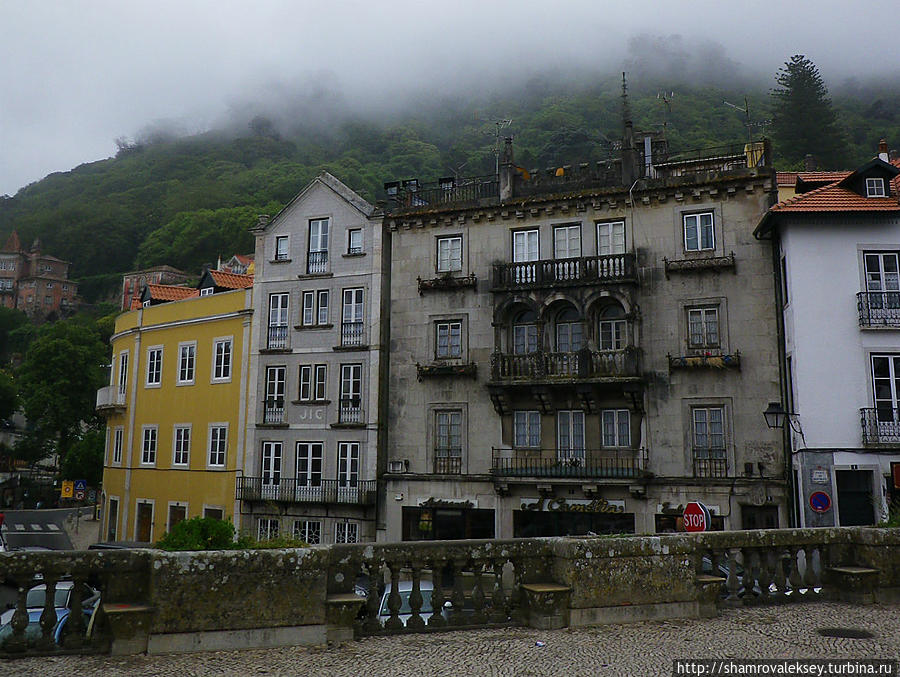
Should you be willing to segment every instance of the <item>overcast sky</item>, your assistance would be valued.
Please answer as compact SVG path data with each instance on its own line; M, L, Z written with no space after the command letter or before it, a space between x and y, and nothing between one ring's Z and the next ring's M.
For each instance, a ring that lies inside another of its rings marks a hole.
M874 67L897 68L900 42L896 39L897 0L873 0L859 4L838 0L794 0L787 2L736 0L680 0L613 2L606 0L484 0L428 1L292 0L0 0L0 194L10 194L47 174L115 154L117 137L132 137L155 120L175 120L188 132L208 128L246 100L269 97L312 76L334 80L352 106L400 89L413 92L423 83L450 82L477 89L479 77L493 77L508 71L582 66L620 68L631 35L681 35L684 42L710 40L723 44L729 57L755 71L772 74L793 53L804 53L816 62L826 82L834 83L850 75L864 76Z

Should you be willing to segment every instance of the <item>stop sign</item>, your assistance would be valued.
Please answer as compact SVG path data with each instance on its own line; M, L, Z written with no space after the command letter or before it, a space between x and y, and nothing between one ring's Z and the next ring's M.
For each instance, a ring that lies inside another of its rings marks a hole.
M689 502L685 508L683 514L683 521L686 532L705 532L710 524L710 513L706 506L699 502Z

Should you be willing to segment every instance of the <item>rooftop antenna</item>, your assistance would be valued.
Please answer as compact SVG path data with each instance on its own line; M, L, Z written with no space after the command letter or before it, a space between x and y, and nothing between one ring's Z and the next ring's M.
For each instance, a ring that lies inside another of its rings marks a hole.
M745 113L745 125L747 129L748 139L748 143L752 143L752 126L748 99L745 95L744 100L745 102L743 107L731 103L726 100L722 100L724 104L734 109L742 111Z
M671 113L671 103L674 98L674 91L669 92L657 92L657 99L661 101L663 105L663 121L662 126L663 136L664 138L667 128L668 118Z
M495 126L495 132L485 132L485 134L492 135L495 137L494 144L492 149L495 156L495 173L499 176L499 161L502 148L501 147L502 130L507 127L511 126L513 119L497 118L489 118L485 121L493 122Z

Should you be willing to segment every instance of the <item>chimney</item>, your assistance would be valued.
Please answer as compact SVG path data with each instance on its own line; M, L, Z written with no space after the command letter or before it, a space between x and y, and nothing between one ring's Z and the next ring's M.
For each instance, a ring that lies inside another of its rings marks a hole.
M896 149L892 149L889 153L889 158L891 162L895 161L899 159L900 159L900 153Z
M806 172L812 172L817 170L817 163L815 157L811 154L807 154L804 159L804 167Z
M878 152L878 158L885 162L889 162L888 147L886 139L881 139L879 143Z
M505 137L505 143L500 160L499 171L499 196L501 202L513 197L513 189L515 170L513 158L513 137Z

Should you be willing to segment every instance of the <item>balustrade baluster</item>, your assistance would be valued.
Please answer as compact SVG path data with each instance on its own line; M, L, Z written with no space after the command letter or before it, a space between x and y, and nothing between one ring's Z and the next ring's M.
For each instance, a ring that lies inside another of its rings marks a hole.
M800 589L802 586L802 578L799 571L798 553L800 552L801 548L797 546L792 546L788 548L790 569L788 579L793 592L792 596L795 600L800 598Z
M55 645L53 637L53 633L57 620L55 605L56 588L57 578L45 572L44 574L45 594L44 610L41 614L39 622L41 629L41 636L37 643L39 647L45 650L51 650Z
M65 628L65 636L63 640L63 645L67 648L76 648L84 645L85 623L83 610L83 596L84 580L73 576L73 585L69 607L70 613Z
M767 549L762 549L758 551L759 563L759 576L758 580L759 584L761 600L766 601L770 600L771 592L770 588L772 580L772 552Z
M472 604L474 611L469 622L473 624L483 624L487 622L487 617L485 610L486 597L484 593L482 576L485 566L483 562L474 562L473 573L474 581L471 595L472 599Z
M784 598L787 590L787 583L785 567L786 567L786 554L784 550L777 549L773 551L775 568L774 573L774 583L776 587L776 594L779 599Z
M743 574L741 578L742 585L744 592L743 600L745 604L753 604L756 600L756 582L754 550L749 548L742 548L741 552L743 563Z
M407 628L413 630L419 630L425 628L425 622L420 613L423 603L423 596L420 589L421 571L421 565L417 562L413 562L411 566L412 583L412 587L409 599L409 603L411 611L411 615L407 622Z
M508 617L508 601L503 588L503 571L506 560L498 558L493 560L492 564L494 576L494 584L491 599L491 621L500 623L506 621Z
M366 615L363 624L363 630L371 634L383 630L379 621L380 601L381 601L380 586L382 580L381 567L379 562L372 562L366 566L369 588L368 588L366 604Z
M460 625L464 624L465 620L463 613L465 602L465 594L463 584L463 571L467 563L467 558L454 558L452 561L454 578L451 599L453 609L450 618L451 625Z
M521 589L522 582L522 574L521 567L517 565L515 561L510 561L513 567L514 583L512 590L510 594L509 615L512 620L519 624L526 624L526 611L524 601L524 594Z
M385 629L398 631L404 628L403 623L399 617L399 611L402 604L402 600L399 591L399 585L400 563L388 562L387 565L390 571L391 589L387 599L387 605L390 612L390 616L385 623Z
M733 604L741 602L739 594L740 585L736 571L737 569L737 557L738 549L733 548L726 550L728 572L726 582L726 588L728 592L726 600Z
M431 616L426 623L429 628L438 628L445 627L447 624L443 616L444 596L442 585L442 578L445 561L438 559L433 559L431 562L433 586L432 595L432 607L433 611Z
M814 569L814 555L816 548L812 545L808 545L803 548L804 558L803 585L806 589L806 594L811 597L815 595L814 589L817 583L817 578Z
M28 588L21 585L18 589L16 608L11 620L12 632L12 636L7 639L3 650L11 652L22 652L26 650L27 644L25 637L25 630L29 623L29 616L27 611L26 602Z

